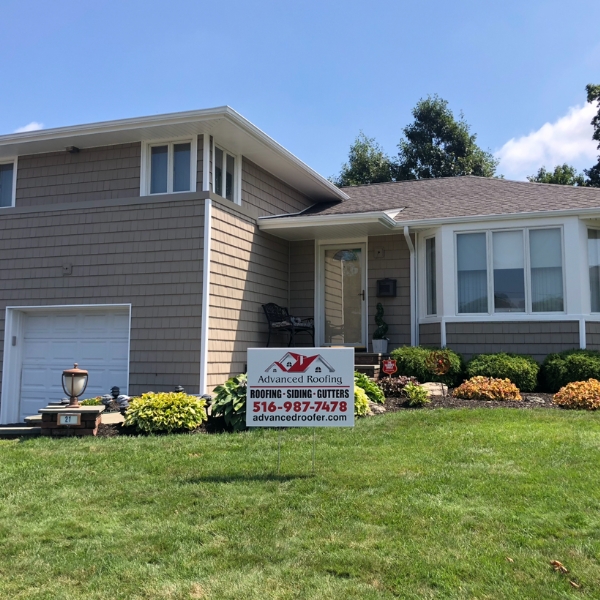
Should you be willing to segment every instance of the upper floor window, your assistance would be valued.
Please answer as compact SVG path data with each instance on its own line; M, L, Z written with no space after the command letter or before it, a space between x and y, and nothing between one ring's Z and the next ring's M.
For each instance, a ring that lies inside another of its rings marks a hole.
M142 164L146 167L142 171L142 195L153 194L160 194L195 191L196 187L196 170L197 144L196 140L184 140L180 141L145 144L145 154L142 158Z
M16 174L16 166L14 161L6 163L0 163L0 208L9 207L14 206L15 200Z
M215 145L214 150L214 171L213 176L215 193L233 202L240 203L239 196L240 193L238 179L239 162L234 155Z
M562 234L560 228L547 228L457 234L457 281L458 313L515 313L564 312L564 296Z

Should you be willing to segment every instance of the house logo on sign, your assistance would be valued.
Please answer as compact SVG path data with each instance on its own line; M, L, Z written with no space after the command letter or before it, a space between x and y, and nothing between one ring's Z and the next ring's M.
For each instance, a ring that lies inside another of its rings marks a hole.
M333 372L336 370L320 355L307 356L291 352L288 352L278 361L273 362L264 372L305 373L310 367L314 367L314 373L322 373L326 368L326 372Z

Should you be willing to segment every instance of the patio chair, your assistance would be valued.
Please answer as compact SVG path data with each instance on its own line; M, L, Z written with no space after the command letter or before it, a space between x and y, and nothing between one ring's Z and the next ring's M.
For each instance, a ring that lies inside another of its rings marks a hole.
M308 332L311 336L314 347L314 318L305 318L295 317L289 314L288 309L280 306L274 303L269 303L262 306L268 322L269 330L269 334L266 346L269 346L272 332L289 332L290 336L289 340L288 347L292 346L296 333L301 332Z

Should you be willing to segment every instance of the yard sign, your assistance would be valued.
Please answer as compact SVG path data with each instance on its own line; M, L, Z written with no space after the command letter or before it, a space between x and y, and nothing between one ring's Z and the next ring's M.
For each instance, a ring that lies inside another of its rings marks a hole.
M354 426L354 348L300 348L292 350L288 348L248 349L248 380L246 414L246 426L253 427L345 427Z

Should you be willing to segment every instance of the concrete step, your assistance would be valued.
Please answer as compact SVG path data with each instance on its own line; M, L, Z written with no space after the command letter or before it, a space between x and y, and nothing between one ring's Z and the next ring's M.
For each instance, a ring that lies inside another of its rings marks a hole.
M364 365L355 365L355 371L366 375L371 378L375 379L379 378L380 369L380 365L371 365L368 364Z
M34 415L26 417L25 418L25 423L31 426L41 426L42 421L42 417L39 413L38 415Z
M41 435L41 427L25 426L16 425L14 426L0 426L0 437L15 437L26 436Z
M380 365L382 360L390 355L375 353L362 352L360 353L355 353L355 365Z

